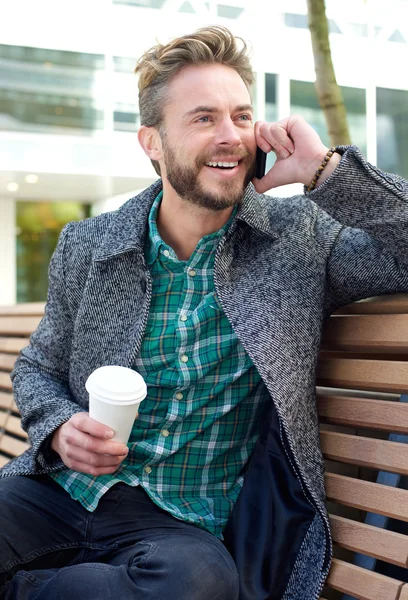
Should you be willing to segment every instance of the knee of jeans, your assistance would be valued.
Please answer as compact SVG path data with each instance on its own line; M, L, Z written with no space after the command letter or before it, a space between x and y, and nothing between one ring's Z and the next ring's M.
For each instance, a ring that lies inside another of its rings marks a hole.
M238 575L234 561L223 546L214 540L211 544L201 543L185 536L172 544L156 542L152 544L144 543L144 551L138 553L133 557L132 566L138 570L148 571L158 585L161 578L166 588L172 590L171 598L182 600L237 600L239 593L239 584Z

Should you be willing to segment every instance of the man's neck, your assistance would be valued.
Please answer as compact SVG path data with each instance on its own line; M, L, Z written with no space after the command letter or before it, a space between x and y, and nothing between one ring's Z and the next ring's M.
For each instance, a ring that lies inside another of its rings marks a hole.
M163 197L159 209L157 220L157 227L163 241L173 249L180 260L188 260L194 251L201 238L218 230L227 223L233 211L233 207L217 212L208 210L204 208L190 203L181 199L178 195L169 193L164 188Z

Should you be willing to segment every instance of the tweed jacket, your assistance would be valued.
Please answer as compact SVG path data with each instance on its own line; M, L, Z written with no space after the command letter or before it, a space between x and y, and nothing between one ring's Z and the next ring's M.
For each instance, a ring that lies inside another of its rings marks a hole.
M229 322L261 375L272 400L275 442L280 446L281 456L306 508L307 516L293 536L296 540L295 549L289 547L285 580L264 585L250 582L266 578L258 559L258 571L243 575L241 599L317 600L330 565L331 547L329 524L326 510L322 458L319 441L315 397L315 373L323 321L337 308L350 302L373 295L408 291L408 183L400 177L386 174L369 164L356 147L343 147L341 162L332 175L311 194L282 199L258 195L251 183L247 188L240 208L226 235L220 241L215 260L214 279L216 291ZM28 433L32 447L1 470L1 476L55 472L63 467L61 460L50 448L51 433L75 413L89 409L85 381L95 368L108 364L131 366L139 350L148 316L152 285L143 254L149 210L162 185L160 180L114 212L76 223L70 223L64 229L50 264L48 299L44 318L17 361L12 377L16 401L22 415L22 426ZM245 502L246 480L241 495Z

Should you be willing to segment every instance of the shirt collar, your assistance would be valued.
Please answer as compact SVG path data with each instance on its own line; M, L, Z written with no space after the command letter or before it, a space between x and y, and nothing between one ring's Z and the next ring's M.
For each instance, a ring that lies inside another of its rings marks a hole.
M146 260L149 266L155 261L162 250L168 250L170 256L171 256L177 260L174 250L163 241L157 227L157 218L158 212L163 195L163 191L162 189L156 197L151 208L148 219L148 232L146 254ZM207 244L209 241L214 240L214 249L216 245L215 241L218 241L227 231L234 219L238 211L238 206L235 206L227 223L223 225L220 229L203 237L198 243L197 247L203 244Z

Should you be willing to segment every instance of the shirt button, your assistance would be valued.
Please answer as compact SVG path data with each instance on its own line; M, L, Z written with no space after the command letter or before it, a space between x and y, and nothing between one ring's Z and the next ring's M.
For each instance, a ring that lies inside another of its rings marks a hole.
M184 363L186 363L189 359L189 357L185 355L182 355L181 357L181 361Z
M181 314L180 320L183 322L187 321L188 318L187 315L183 314L182 316Z
M164 429L161 431L161 435L164 437L168 437L170 434L169 430L165 429Z
M170 254L169 250L165 249L163 252L164 256L169 257L170 255Z
M175 398L178 400L182 400L184 396L183 397L183 393L179 392L178 392L175 394Z
M192 269L190 269L188 273L191 277L197 276L196 275L196 270Z
M152 468L148 465L144 468L145 473L150 474L152 472Z

